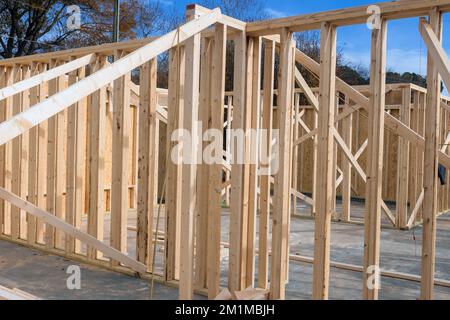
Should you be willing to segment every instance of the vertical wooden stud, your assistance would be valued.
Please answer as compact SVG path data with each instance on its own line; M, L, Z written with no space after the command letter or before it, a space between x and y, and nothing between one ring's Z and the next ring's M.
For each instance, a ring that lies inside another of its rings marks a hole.
M140 95L139 117L138 159L138 170L137 211L137 239L136 243L137 247L137 260L151 267L153 248L152 244L153 234L153 225L154 191L155 185L154 180L158 178L154 176L156 142L155 138L156 132L156 120L157 94L156 90L157 72L157 60L153 59L140 67Z
M291 156L291 137L293 85L294 52L292 32L285 28L281 30L280 67L279 74L278 107L279 133L279 162L278 171L275 175L272 245L270 285L270 295L271 299L284 299L285 295L285 287L287 276L287 264L289 260L287 254L287 249L289 241L289 230L288 226L290 211L290 191L291 183L290 176L291 172L290 168Z
M208 188L208 221L207 236L208 240L207 245L208 285L208 298L213 299L219 294L220 286L220 261L221 221L221 207L222 163L214 163L209 167ZM215 28L214 43L212 57L211 82L211 100L210 109L211 128L223 132L225 77L225 68L227 32L226 26L218 23ZM223 147L223 140L214 143Z
M270 162L261 164L261 169L266 170L265 174L261 175L260 190L260 206L259 229L258 277L258 287L266 289L268 286L269 248L268 244L270 224L271 192L271 177L270 173L271 169ZM269 40L264 42L264 70L263 91L264 89L263 103L262 122L261 126L264 131L264 138L263 142L265 146L262 150L263 159L267 162L270 158L272 147L272 131L273 109L274 77L275 49L275 43Z
M105 141L106 102L106 88L102 88L91 95L91 100L88 111L89 127L89 179L88 188L89 192L88 233L100 240L103 240L104 214L104 193ZM106 56L98 56L93 71L101 70L105 65L106 61ZM88 258L95 259L101 257L101 253L93 248L88 247ZM111 216L111 230L113 227L113 216ZM121 160L113 156L113 162ZM116 101L114 101L114 107L116 107Z
M111 246L125 253L127 249L127 227L128 205L128 160L131 140L130 139L130 89L129 84L131 75L128 73L114 81L113 113L112 154L112 176L111 199ZM118 59L123 56L124 52L116 51L115 58ZM118 264L114 261L113 264Z
M380 28L372 30L371 47L371 68L370 79L371 95L368 113L368 157L366 193L365 233L364 244L363 279L363 298L373 300L378 298L379 264L380 238L381 212L381 198L383 153L384 129L385 95L386 63L386 52L387 22L382 20Z
M321 28L320 79L319 98L320 108L318 116L318 145L316 187L315 194L316 211L315 222L315 247L313 273L313 299L328 299L329 271L330 239L330 228L332 212L333 178L333 156L334 140L333 133L336 104L335 84L336 60L336 27L328 23L323 23Z
M435 261L436 223L438 200L437 202L438 187L437 174L439 159L438 155L440 139L440 101L441 79L436 65L433 61L432 55L428 54L427 77L427 107L425 127L424 173L423 225L422 250L421 289L421 299L426 300L433 299L434 287ZM429 22L438 39L442 42L442 13L435 7L430 13L429 18Z

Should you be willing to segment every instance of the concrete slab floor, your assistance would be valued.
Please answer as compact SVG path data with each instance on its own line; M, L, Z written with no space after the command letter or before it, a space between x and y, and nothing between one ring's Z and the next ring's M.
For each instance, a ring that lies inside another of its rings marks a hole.
M64 258L48 254L32 249L0 240L0 285L12 288L17 288L30 293L42 299L73 300L143 300L150 299L150 281L137 278L68 260ZM69 290L66 283L69 276L66 271L70 265L80 266L81 272L81 290ZM178 289L154 282L154 299L178 299Z
M0 240L0 284L18 288L45 299L149 299L149 281L135 278L83 264L72 262L65 259ZM381 233L381 254L380 263L383 270L420 275L421 246L422 228L418 227L413 230L405 231L383 229ZM337 223L332 223L331 256L332 261L358 265L362 264L364 227L360 225ZM330 299L362 299L362 273L331 268L330 279ZM450 216L439 216L437 228L436 253L436 278L450 281ZM314 246L314 220L301 218L291 218L290 253L312 257ZM312 264L290 262L290 280L287 286L286 299L310 299L312 288ZM380 299L418 299L420 290L420 283L393 279L383 277L381 282ZM66 286L67 275L65 271L69 265L80 265L82 270L82 290L68 290ZM176 299L178 295L177 289L155 283L155 299ZM229 209L224 209L222 215L222 241L228 242L229 218ZM221 264L222 274L222 285L226 286L228 263L228 250L223 247ZM435 286L435 299L450 299L450 288ZM128 251L131 256L135 256L135 232L128 231ZM163 266L163 247L158 247L156 259L157 269L161 270ZM358 215L363 209L363 203L354 202L351 209ZM128 224L135 227L136 221L135 212L130 211ZM298 209L303 216L310 210L302 204ZM105 236L109 233L108 215L105 221ZM162 210L160 230L164 230L164 214ZM197 300L205 297L196 296Z

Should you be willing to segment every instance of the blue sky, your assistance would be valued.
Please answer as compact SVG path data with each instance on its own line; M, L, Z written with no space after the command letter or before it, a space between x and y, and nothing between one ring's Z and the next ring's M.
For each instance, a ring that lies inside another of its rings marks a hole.
M393 71L402 72L410 71L422 74L426 74L426 48L418 32L418 18L389 21L388 29L388 68ZM261 0L265 5L265 11L275 18L310 13L339 9L348 7L368 5L370 4L390 1L364 0ZM355 64L369 65L370 55L370 31L365 24L362 25L344 27L338 28L338 45L341 50L346 61ZM185 6L193 1L179 0L160 0L161 3L179 10L183 11ZM450 13L444 16L444 34L450 34ZM444 39L444 47L449 54L450 52L450 36Z

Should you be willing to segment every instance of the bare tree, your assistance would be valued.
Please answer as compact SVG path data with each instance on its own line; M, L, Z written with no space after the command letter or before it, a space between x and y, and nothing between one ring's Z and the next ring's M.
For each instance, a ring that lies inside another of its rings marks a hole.
M240 20L248 22L266 19L270 16L265 11L265 0L203 0L198 3L211 9L214 8L219 7L223 14L233 17Z
M113 14L113 0L58 0L0 0L0 56L6 58L75 47L111 42ZM121 0L121 19L120 23L121 39L129 39L164 32L170 20L169 15L161 6L159 2L154 2L134 0ZM81 14L81 24L79 29L72 29L67 27L68 18L73 14L67 9L74 5L79 6Z

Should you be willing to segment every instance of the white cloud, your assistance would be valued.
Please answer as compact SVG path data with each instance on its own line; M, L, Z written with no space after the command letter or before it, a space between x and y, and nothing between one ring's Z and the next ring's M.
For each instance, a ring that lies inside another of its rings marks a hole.
M279 18L288 16L287 15L287 13L270 8L265 8L264 11L269 15L274 18Z

